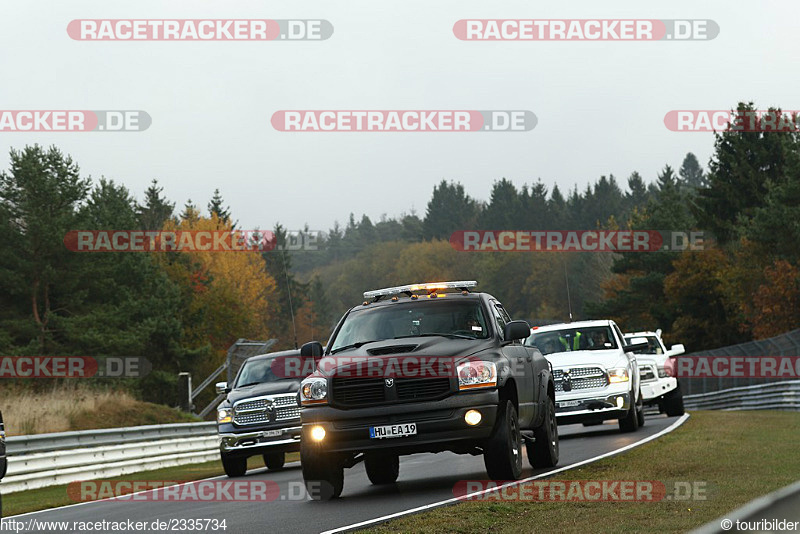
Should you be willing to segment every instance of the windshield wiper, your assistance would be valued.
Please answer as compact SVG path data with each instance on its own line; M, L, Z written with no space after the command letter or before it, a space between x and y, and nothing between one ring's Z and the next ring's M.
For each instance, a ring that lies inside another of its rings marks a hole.
M423 333L425 334L408 335L402 336L398 336L392 339L400 339L416 337L445 337L457 339L465 339L474 340L479 338L461 334L443 333Z
M383 340L371 340L369 341L363 341L340 347L332 350L330 354L335 354L342 351L355 348L359 348L364 345L370 343L371 343Z
M246 387L260 384L262 382L253 382L249 383L241 385L237 385L236 388Z

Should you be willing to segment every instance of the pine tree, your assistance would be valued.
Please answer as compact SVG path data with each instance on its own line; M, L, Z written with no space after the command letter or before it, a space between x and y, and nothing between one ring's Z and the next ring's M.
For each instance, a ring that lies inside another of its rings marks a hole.
M699 189L706 187L708 183L703 169L700 165L696 157L693 153L689 152L685 157L678 174L681 178L681 186L687 188L693 192Z
M449 239L453 232L474 227L478 213L477 203L466 193L462 184L442 180L434 189L431 199L427 205L426 215L423 221L423 234L426 239Z
M162 196L163 188L158 186L157 180L153 179L150 186L145 192L145 200L144 205L137 205L137 215L139 227L144 230L149 231L157 231L161 229L166 221L172 218L175 206L175 203L170 203L166 198Z
M223 207L224 203L223 199L220 193L219 189L215 189L213 196L207 207L210 215L216 214L219 219L226 224L230 222L230 207Z

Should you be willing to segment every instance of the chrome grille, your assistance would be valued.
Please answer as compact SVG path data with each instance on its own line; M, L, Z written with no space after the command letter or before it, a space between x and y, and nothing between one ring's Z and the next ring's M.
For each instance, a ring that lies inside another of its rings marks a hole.
M608 379L602 368L596 367L578 367L569 369L569 374L571 385L571 391L575 390L604 388L609 384ZM564 370L558 369L553 371L556 392L563 392Z
M300 409L297 405L296 394L281 394L283 395L266 396L243 400L234 404L233 409L234 413L233 420L236 425L250 425L297 419L300 417Z
M648 365L640 365L639 368L641 381L651 381L657 379L657 370L654 366Z

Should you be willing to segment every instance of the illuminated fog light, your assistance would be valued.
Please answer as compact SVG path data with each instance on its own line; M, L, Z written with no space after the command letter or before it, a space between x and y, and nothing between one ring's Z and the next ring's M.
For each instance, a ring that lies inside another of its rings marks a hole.
M472 426L478 425L483 417L480 412L476 410L468 410L465 414L465 419L466 423Z
M317 441L321 441L325 438L326 432L324 428L320 426L314 426L311 431L311 436L313 440Z
M622 408L624 404L624 398L622 397L617 397L616 403L618 407L618 408Z

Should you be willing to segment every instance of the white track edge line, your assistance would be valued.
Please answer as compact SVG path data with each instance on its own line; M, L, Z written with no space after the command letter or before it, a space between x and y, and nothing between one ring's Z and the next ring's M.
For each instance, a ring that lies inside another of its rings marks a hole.
M72 504L34 511L2 518L3 522L7 519L14 519L41 513L63 510L69 508L113 500L126 501L130 500L133 496L145 493L161 491L163 487L158 488L149 489L117 497L111 497ZM168 487L178 487L199 482L208 481L226 478L226 475L219 476L191 481L185 481ZM268 471L267 467L250 470L251 474L258 474ZM291 466L294 464L299 464L299 460L286 463L286 467ZM130 475L138 474L143 472L130 473ZM237 480L247 480L245 479L237 478ZM3 488L0 484L0 490ZM43 488L34 488L37 489L45 489Z
M612 456L616 455L654 440L674 430L680 426L689 418L690 414L686 412L681 418L673 423L668 427L643 439L615 450L553 470L521 480L512 482L499 486L469 494L462 497L456 497L449 499L398 512L384 516L325 531L320 534L336 534L346 532L374 524L388 521L400 517L417 513L439 507L464 501L476 496L499 491L504 488L518 485L549 476Z

